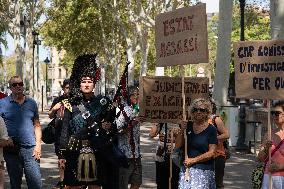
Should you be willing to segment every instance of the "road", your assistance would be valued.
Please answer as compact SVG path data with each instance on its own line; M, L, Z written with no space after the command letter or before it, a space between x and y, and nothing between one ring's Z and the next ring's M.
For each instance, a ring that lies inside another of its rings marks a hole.
M253 168L254 167L255 157L253 154L241 153L232 150L231 158L227 161L226 165L224 181L225 185L225 189L247 189L252 188L250 184L250 175ZM151 125L150 123L145 123L141 128L141 150L142 154L143 176L143 184L141 189L152 189L156 188L155 179L155 163L153 158L155 151L155 146L157 142L157 139L149 139L148 135ZM45 189L50 189L56 184L58 180L57 157L54 152L54 146L42 143L42 151L41 167L43 187ZM49 121L49 119L46 113L41 113L40 118L41 123L44 127ZM9 188L9 178L6 172L5 177L5 188ZM24 177L23 179L23 184L22 188L25 189L27 188Z

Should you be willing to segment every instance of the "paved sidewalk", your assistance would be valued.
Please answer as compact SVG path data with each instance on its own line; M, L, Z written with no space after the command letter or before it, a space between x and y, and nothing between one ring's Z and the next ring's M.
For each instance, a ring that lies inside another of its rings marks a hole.
M233 148L231 151L231 157L226 163L225 173L224 180L225 189L248 189L252 188L250 179L251 177L251 173L254 167L256 158L253 154L251 154L236 152ZM142 188L145 189L156 188L155 179L155 164L153 159L155 151L155 146L157 143L157 138L153 139L149 139L148 135L151 125L146 123L141 129L141 147L143 159L142 158L143 166L143 183Z
M256 164L256 159L254 155L245 153L236 152L232 150L232 155L230 159L226 162L225 172L224 181L225 189L250 189L252 188L251 181L251 173L254 168Z
M238 153L232 150L232 155L230 159L226 162L225 183L225 189L247 189L252 188L250 184L250 177L251 171L254 166L254 155L250 154ZM142 154L143 176L143 184L141 189L152 189L156 188L155 179L155 165L154 161L155 147L157 143L157 138L153 139L149 138L148 135L151 125L150 123L145 123L141 129L141 148ZM58 180L57 157L54 152L54 148L53 145L42 144L43 156L41 160L41 168L43 185L43 189L50 189L56 184ZM46 113L41 113L40 118L41 124L44 126L50 121ZM9 188L9 178L6 172L6 176L5 180L6 186L5 188ZM27 188L25 181L24 180L23 189Z

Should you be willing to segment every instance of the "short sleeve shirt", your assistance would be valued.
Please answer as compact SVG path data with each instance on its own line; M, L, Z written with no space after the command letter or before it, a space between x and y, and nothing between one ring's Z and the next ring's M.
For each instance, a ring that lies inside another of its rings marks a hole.
M187 133L188 153L188 157L193 158L199 156L209 151L209 144L218 144L217 135L217 131L215 127L213 125L209 124L209 126L200 133L196 135L193 131L192 124L188 124ZM214 170L214 162L213 157L212 159L202 162L195 164L192 167L198 168L204 170Z
M35 139L34 126L33 122L35 119L39 119L38 108L36 102L32 99L28 97L26 97L24 103L20 105L12 99L12 96L8 96L0 100L0 112L1 116L4 120L6 125L9 137L13 138L13 139L18 141L22 146L34 146L35 144Z

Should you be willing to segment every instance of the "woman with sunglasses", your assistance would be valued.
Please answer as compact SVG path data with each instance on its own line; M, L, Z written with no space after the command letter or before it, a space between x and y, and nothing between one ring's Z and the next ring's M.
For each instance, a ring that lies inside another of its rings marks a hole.
M207 100L200 98L193 101L189 109L190 115L192 120L186 123L182 123L183 132L186 132L187 136L187 154L188 158L184 160L184 166L181 168L179 184L179 189L216 189L214 167L214 159L213 159L217 145L217 132L216 128L212 124L208 124L208 120L211 114L211 103ZM178 137L176 144L176 149L184 144L183 134ZM189 178L187 181L185 173L187 169L189 172Z
M271 137L271 141L267 139L267 134L265 135L261 149L258 155L258 159L266 164L263 179L262 185L262 189L268 189L269 187L269 173L273 174L272 175L272 188L277 189L283 189L284 187L284 101L277 101L273 106L271 113L272 119L275 124L277 127L276 129L272 129ZM271 164L269 165L268 163L269 149L271 146Z

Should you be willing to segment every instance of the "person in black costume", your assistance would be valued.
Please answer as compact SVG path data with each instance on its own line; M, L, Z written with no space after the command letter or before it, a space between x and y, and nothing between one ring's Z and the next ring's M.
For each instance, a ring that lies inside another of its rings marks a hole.
M64 176L64 183L67 188L80 188L87 185L89 189L97 189L104 185L106 176L104 172L104 165L108 159L113 156L104 152L111 151L113 121L115 117L115 112L112 107L111 102L107 97L99 96L95 96L93 92L96 82L99 78L99 71L96 66L95 55L80 55L75 61L70 79L70 96L68 100L63 102L65 107L63 122L60 141L60 157L62 165L65 169Z
M56 155L59 156L58 154L59 152L59 148L60 138L62 126L62 121L64 114L64 110L65 108L62 102L63 100L68 99L69 93L69 79L65 79L63 82L62 87L63 93L61 96L57 97L53 100L52 104L48 113L50 119L55 119L55 140L54 144L55 150ZM65 162L62 162L58 161L59 174L60 180L53 189L60 189L64 188L63 180L64 176L64 170L62 166L61 165Z

